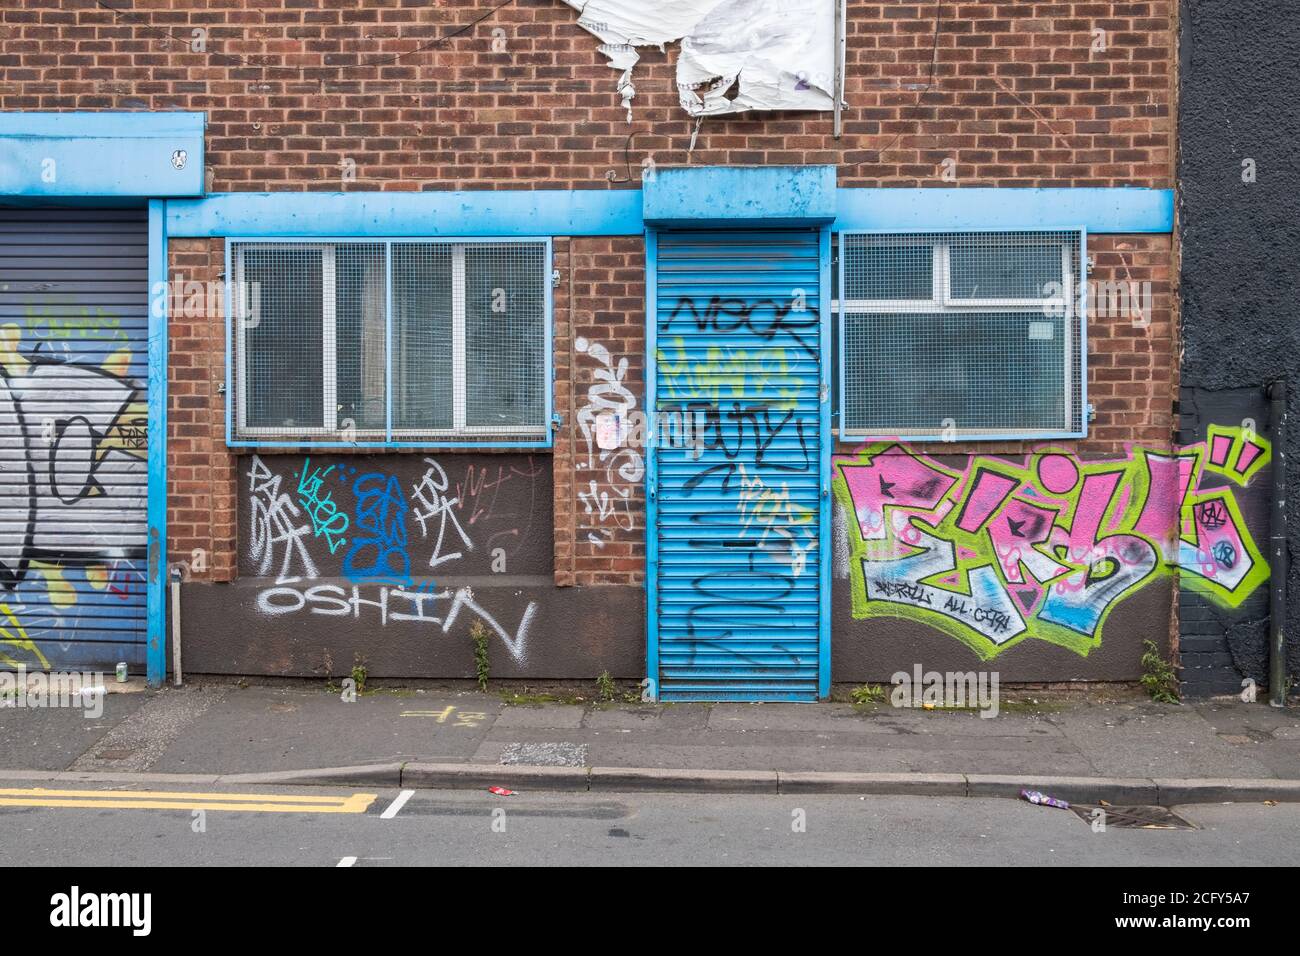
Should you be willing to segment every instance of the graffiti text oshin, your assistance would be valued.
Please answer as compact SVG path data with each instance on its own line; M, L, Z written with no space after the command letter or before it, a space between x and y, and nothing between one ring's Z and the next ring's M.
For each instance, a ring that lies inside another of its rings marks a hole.
M482 621L503 643L514 659L523 660L529 628L536 610L535 602L528 603L513 633L505 628L476 602L470 588L430 590L408 590L401 588L380 586L365 591L359 586L344 587L330 584L317 584L306 587L278 586L260 591L257 606L263 613L275 616L307 610L313 614L329 616L349 616L360 621L365 615L382 627L394 623L421 623L438 627L443 635L449 632L463 610Z
M423 625L432 634L448 634L457 621L479 620L500 639L514 659L522 659L536 604L529 601L516 620L482 607L472 588L485 561L474 537L488 542L513 540L517 549L537 546L529 538L530 525L516 523L539 493L530 485L541 472L530 458L489 466L478 460L392 458L383 462L371 457L288 458L252 455L246 474L248 522L245 574L268 579L256 598L258 612L272 617L298 613L325 618L352 618L361 634L392 625ZM460 577L445 581L415 576L421 567ZM505 570L506 551L500 548L491 568ZM503 485L518 490L497 500ZM478 555L480 567L465 567ZM483 592L499 599L498 589Z
M1119 459L1084 461L1061 449L1046 447L1018 461L977 456L958 469L900 443L883 441L833 461L836 500L845 511L854 617L910 617L946 631L987 659L1028 638L1042 639L1085 655L1100 644L1109 614L1124 597L1177 570L1182 585L1233 608L1268 578L1268 568L1243 519L1237 497L1270 458L1268 441L1242 428L1211 426L1207 441L1166 453L1138 448Z

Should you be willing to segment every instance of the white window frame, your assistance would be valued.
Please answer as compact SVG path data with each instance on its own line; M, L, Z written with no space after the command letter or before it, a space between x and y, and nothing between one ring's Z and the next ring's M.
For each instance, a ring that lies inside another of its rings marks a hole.
M472 426L467 424L468 384L467 349L467 294L466 250L469 246L484 244L479 240L440 242L451 247L452 333L452 413L453 423L451 428L391 428L392 439L402 440L472 438L478 437L487 438L503 434L503 429L491 426ZM551 374L550 271L550 246L547 242L543 281L548 294L544 327L546 331L546 377L548 391L554 388ZM549 422L533 426L517 426L507 430L510 437L543 438L550 434ZM421 243L426 239L392 240L401 244ZM520 244L537 243L539 240L519 239L514 241ZM549 418L549 400L544 414Z
M277 249L321 252L322 284L322 426L295 426L292 430L295 435L337 438L341 433L338 427L336 342L337 338L337 321L335 297L335 249L338 243L312 242L275 243ZM247 331L251 312L250 285L245 279L245 254L249 246L269 248L269 244L250 241L236 245L234 265L237 295L234 300L236 337L234 364L237 387L237 437L271 439L283 436L287 429L281 426L248 426L249 391ZM353 433L360 438L383 438L383 430L357 430Z
M440 239L407 238L387 239L360 237L281 241L253 237L228 239L229 259L237 294L230 297L230 318L234 326L233 351L228 362L237 412L227 442L233 445L269 445L286 447L315 444L302 439L321 438L321 444L446 447L448 439L475 438L474 447L491 448L501 446L539 447L550 444L553 397L552 246L549 238L535 237ZM545 290L543 368L546 389L542 423L508 428L467 425L468 383L467 357L466 248L491 244L539 245L544 249L541 281ZM245 253L250 249L320 250L322 258L322 426L250 426L246 420L249 404L248 347L247 332L251 313L250 286L245 280ZM451 428L399 428L392 425L393 393L393 321L392 292L393 244L446 244L452 249L452 371L453 423ZM342 244L383 245L385 254L386 427L348 429L353 439L344 441L338 424L336 343L337 336L335 251Z
M870 429L845 427L843 414L844 379L847 362L844 339L849 317L876 314L919 313L980 314L992 312L1016 312L1039 313L1061 322L1065 335L1062 372L1063 400L1063 421L1059 429L1042 429L1028 434L1024 428L982 428L956 432L957 440L979 440L983 438L1049 438L1082 437L1073 430L1073 422L1079 416L1085 433L1087 425L1086 379L1087 371L1082 343L1086 341L1086 324L1080 323L1080 342L1076 344L1075 320L1085 315L1084 284L1073 268L1074 241L1060 242L1062 296L1041 298L958 298L952 295L951 244L935 234L954 235L953 231L931 230L916 233L883 231L848 231L839 233L840 295L844 294L844 280L846 265L845 236L885 236L927 241L931 249L931 297L927 299L838 299L831 304L839 327L840 411L837 430L841 438L872 438L887 435L924 440L941 440L941 430L893 427ZM1080 270L1086 270L1086 233L1080 228L1065 227L1042 229L970 231L972 235L1024 234L1033 232L1071 234L1077 242ZM1079 402L1084 406L1081 418L1071 378L1078 347L1081 361Z

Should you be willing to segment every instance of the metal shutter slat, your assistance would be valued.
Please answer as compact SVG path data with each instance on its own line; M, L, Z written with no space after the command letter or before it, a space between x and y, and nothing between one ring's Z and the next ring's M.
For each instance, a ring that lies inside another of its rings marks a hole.
M110 670L120 660L139 668L145 664L147 501L146 395L148 280L146 213L137 209L0 209L0 323L17 330L20 361L0 370L0 668Z
M655 411L662 419L693 410L704 415L704 449L658 447L655 458L657 564L655 573L659 654L659 697L664 700L815 700L818 692L820 584L819 526L820 244L814 229L743 232L659 232L656 255ZM803 312L786 314L796 289L803 289ZM805 549L799 569L792 567L792 545Z

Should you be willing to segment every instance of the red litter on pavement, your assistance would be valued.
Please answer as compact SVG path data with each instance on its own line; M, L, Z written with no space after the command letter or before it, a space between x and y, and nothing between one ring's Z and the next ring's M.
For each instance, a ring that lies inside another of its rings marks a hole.
M504 796L515 795L515 791L497 786L492 786L488 788L491 793Z

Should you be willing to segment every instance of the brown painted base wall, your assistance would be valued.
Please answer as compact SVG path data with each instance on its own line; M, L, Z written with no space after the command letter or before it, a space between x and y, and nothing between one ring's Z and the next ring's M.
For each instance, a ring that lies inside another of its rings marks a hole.
M961 642L926 624L898 618L882 617L856 621L851 614L850 582L846 579L833 582L832 643L832 679L836 682L887 683L896 671L911 672L917 664L925 671L996 671L1003 682L1136 681L1141 674L1142 641L1149 639L1165 650L1169 634L1172 587L1169 581L1159 582L1118 603L1108 619L1103 641L1085 657L1063 647L1035 640L1026 641L987 661Z
M471 678L475 676L470 625L483 616L464 603L448 628L444 625L454 599L425 599L425 620L394 620L390 614L395 608L410 609L411 601L389 600L390 620L382 624L378 607L362 603L359 616L316 614L309 609L270 617L258 610L258 599L265 582L242 581L231 584L190 584L182 587L183 665L187 673L309 676L346 675L355 663L364 663L370 676L390 678ZM620 679L639 679L645 675L644 590L636 587L555 588L551 583L521 580L484 586L447 579L446 588L472 587L474 603L506 628L516 627L529 607L533 608L528 628L516 644L518 631L508 631L508 640L489 630L489 664L493 678L591 679L606 671ZM378 600L379 586L359 587L363 600ZM324 586L341 588L350 597L353 585L343 579Z
M1168 653L1175 578L1218 606L1236 607L1260 589L1268 574L1260 549L1263 476L1270 448L1249 426L1213 425L1198 442L1080 458L1064 450L970 456L888 440L833 457L832 678L840 682L887 681L897 670L996 670L1003 681L1135 680L1147 639ZM190 672L316 676L344 674L360 662L374 677L465 678L474 676L472 628L486 634L494 677L585 680L605 672L630 680L645 677L645 590L641 584L557 586L553 480L547 457L527 454L264 454L239 457L235 580L224 583L187 582L181 604L186 667ZM921 556L946 554L958 572L913 565ZM1002 564L997 584L982 592L976 578Z
M434 454L255 454L239 456L237 471L236 579L229 583L187 583L182 590L183 664L191 672L302 675L344 674L360 662L376 677L473 677L472 628L480 625L487 637L491 672L498 677L559 678L595 677L606 670L619 677L644 677L644 589L634 586L556 587L552 472L548 455L484 453Z
M834 680L887 682L895 672L992 670L1006 681L1137 680L1144 641L1151 640L1168 655L1179 507L1174 481L1153 491L1149 471L1172 476L1179 465L1168 442L1150 449L1151 459L1139 448L1082 459L1059 445L1060 451L1032 450L979 455L950 455L942 444L881 441L834 457L832 471L835 504L832 606L832 664Z
M473 678L474 671L468 624L477 616L467 608L445 633L439 621L392 621L380 626L377 609L363 604L361 617L296 613L270 619L257 611L258 582L186 585L182 589L184 667L188 673L233 674L309 677L343 674L362 661L372 676L395 678ZM832 636L832 679L837 682L887 682L893 673L920 664L927 670L952 671L995 669L1003 681L1135 680L1139 676L1142 639L1163 641L1169 627L1170 586L1157 586L1123 601L1108 622L1108 639L1086 658L1043 642L1026 642L989 663L946 634L916 622L889 618L854 620L851 615L847 581L835 581L833 589ZM522 585L474 589L474 599L501 621L518 621L530 602L536 609L518 658L495 633L489 638L491 673L495 678L590 679L605 671L622 680L645 677L645 593L640 587L553 588L550 584Z
M895 441L880 441L833 457L832 678L838 681L886 681L898 670L996 670L1005 681L1134 680L1146 640L1168 653L1175 580L1217 607L1236 608L1262 588L1268 574L1261 548L1269 444L1247 424L1209 424L1197 441L1179 448L1168 444L1082 458L1062 448L968 456ZM345 673L358 663L382 677L473 677L472 628L488 637L492 674L514 678L591 678L605 671L624 679L645 677L645 592L641 584L557 586L553 472L545 455L515 454L264 454L238 457L235 580L185 585L181 610L189 671L307 676Z
M1061 447L975 456L944 454L941 448L886 440L834 458L832 482L836 497L832 643L835 680L886 680L896 671L992 669L1009 681L1131 680L1140 676L1145 641L1152 641L1164 656L1176 659L1181 648L1171 646L1176 586L1184 608L1207 608L1234 620L1245 619L1267 591L1269 569L1265 553L1271 447L1249 414L1226 414L1204 424L1188 444L1131 444L1122 451L1081 457Z

